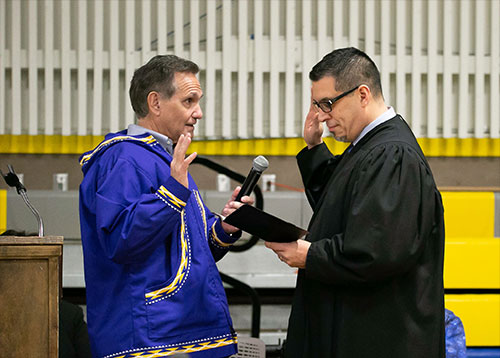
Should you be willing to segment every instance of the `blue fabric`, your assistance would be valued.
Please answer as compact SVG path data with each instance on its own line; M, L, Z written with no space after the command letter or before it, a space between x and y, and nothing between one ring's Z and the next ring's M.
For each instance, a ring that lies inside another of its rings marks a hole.
M461 321L451 310L445 309L445 321L446 343L446 358L467 358L466 348L465 334L463 325Z
M468 348L467 351L467 358L500 358L500 348Z
M80 218L85 270L88 328L94 357L131 357L138 353L153 351L160 357L172 353L187 353L192 357L224 357L236 353L236 335L233 329L224 290L215 262L225 255L229 245L236 240L224 232L218 219L204 205L193 179L189 176L189 189L177 182L170 174L171 157L150 134L129 136L124 131L107 135L104 141L92 151L84 154L80 159L84 176L80 189Z

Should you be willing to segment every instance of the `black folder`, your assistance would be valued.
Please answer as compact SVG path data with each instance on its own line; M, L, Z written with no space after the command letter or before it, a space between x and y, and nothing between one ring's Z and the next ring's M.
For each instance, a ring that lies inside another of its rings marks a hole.
M277 217L252 206L245 204L226 217L223 221L226 223L236 227L248 233L256 236L266 241L275 242L290 242L295 241L309 233L305 230L300 228L291 223L285 221Z

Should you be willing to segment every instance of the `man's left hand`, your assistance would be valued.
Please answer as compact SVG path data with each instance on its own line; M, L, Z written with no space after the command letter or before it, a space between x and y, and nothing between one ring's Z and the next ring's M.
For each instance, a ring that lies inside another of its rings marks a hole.
M301 239L299 240L287 243L270 242L266 242L265 246L269 248L275 252L280 260L285 263L291 267L294 267L304 269L306 265L307 254L311 243Z
M224 207L221 213L225 218L237 209L244 204L253 205L254 201L253 197L247 196L243 196L240 203L235 200L241 188L239 185L233 192L231 197ZM237 228L222 221L222 226L225 232L229 234L232 234L240 230Z

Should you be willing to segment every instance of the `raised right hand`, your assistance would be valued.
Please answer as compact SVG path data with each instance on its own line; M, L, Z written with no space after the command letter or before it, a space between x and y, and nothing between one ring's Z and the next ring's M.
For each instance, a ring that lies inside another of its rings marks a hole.
M185 158L187 150L191 142L191 137L188 133L188 135L181 134L177 143L175 147L173 155L173 159L171 163L171 176L187 188L189 188L188 177L188 168L192 161L196 158L197 154L195 151L186 158Z
M319 113L315 107L312 102L312 97L311 100L310 107L304 125L303 137L309 149L323 142L322 138L323 132L323 124L319 120Z

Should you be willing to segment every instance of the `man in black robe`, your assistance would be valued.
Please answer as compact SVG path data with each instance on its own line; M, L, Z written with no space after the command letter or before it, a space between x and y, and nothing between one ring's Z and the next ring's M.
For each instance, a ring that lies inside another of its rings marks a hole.
M304 138L307 146L296 156L308 199L314 211L306 239L288 243L266 243L286 264L299 269L285 349L285 357L386 358L432 358L445 357L444 303L443 274L444 240L443 205L429 166L412 132L402 117L384 103L378 68L366 54L354 48L337 49L324 57L311 71L311 107L304 126ZM322 141L323 122L337 140L352 143L341 156L333 156Z

